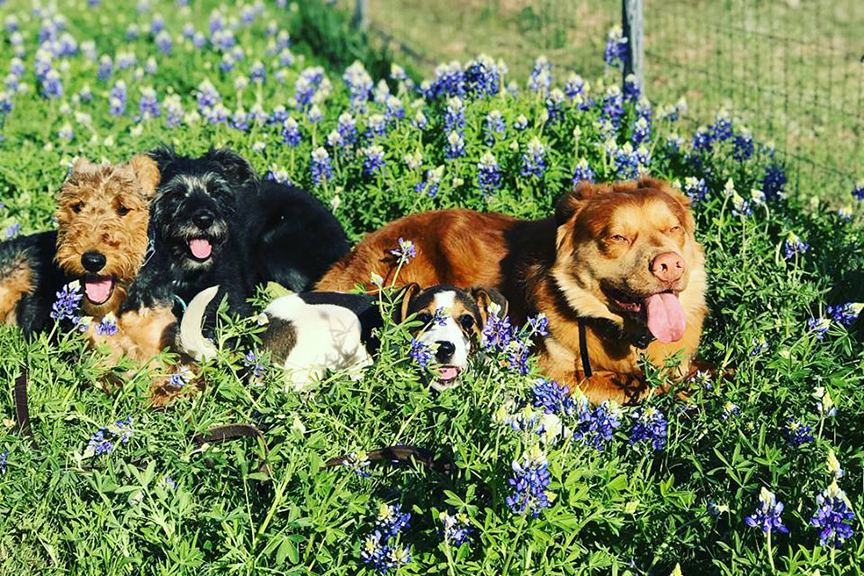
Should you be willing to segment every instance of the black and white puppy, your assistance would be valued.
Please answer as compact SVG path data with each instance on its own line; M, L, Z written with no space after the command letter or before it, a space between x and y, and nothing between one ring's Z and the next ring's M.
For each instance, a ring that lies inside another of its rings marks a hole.
M379 344L375 336L375 329L383 325L377 296L326 292L308 292L280 297L268 305L264 312L268 319L268 326L261 336L264 348L270 351L272 359L285 369L286 391L298 391L323 378L327 371L345 371L356 377L372 363L372 357ZM483 288L461 289L450 286L437 286L424 289L412 283L403 290L395 321L401 322L409 318L417 319L421 324L412 329L412 336L419 342L433 350L435 370L430 386L440 391L457 386L460 377L469 367L472 355L478 351L480 338L490 314L506 315L507 302L497 291ZM196 360L213 358L217 352L215 346L202 335L201 326L203 312L218 292L217 286L203 291L191 301L181 324L177 346Z
M246 160L227 149L211 150L198 159L180 155L166 147L148 153L157 163L161 177L160 184L150 206L150 230L155 248L153 256L144 266L132 285L121 311L168 305L179 316L186 302L205 287L218 284L228 300L229 308L235 313L248 314L251 310L246 300L254 291L254 281L245 262L241 239L236 229L239 198L243 191L257 186L258 176Z

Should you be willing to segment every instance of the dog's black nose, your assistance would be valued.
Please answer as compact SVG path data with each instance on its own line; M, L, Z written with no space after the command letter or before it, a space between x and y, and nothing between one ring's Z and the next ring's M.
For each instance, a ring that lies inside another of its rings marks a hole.
M192 216L192 220L196 226L203 230L204 230L210 227L214 220L214 216L212 212L206 209L202 209L196 211Z
M445 364L450 361L455 351L455 346L452 342L446 341L437 341L436 360L441 364Z
M107 259L102 253L94 251L87 251L81 257L81 262L83 267L88 271L94 273L98 272L105 266Z

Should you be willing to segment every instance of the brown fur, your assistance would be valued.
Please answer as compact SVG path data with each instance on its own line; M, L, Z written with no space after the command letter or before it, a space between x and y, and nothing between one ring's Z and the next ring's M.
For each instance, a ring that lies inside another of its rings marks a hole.
M34 272L27 259L27 253L23 252L11 262L4 269L0 269L0 278L4 279L0 287L0 323L12 326L17 325L17 317L16 312L18 302L26 295L31 293L34 289Z
M397 263L389 252L401 238L415 242L418 256L403 267L394 282L398 285L415 282L423 286L450 284L465 288L476 285L495 287L510 301L512 319L519 324L541 312L548 316L550 334L540 346L539 359L543 371L551 377L582 389L593 402L605 400L636 401L647 393L638 364L639 349L633 344L648 332L644 324L617 306L606 290L615 289L643 297L666 289L675 289L687 317L687 329L680 341L667 344L654 341L643 351L655 365L663 366L667 357L680 352L684 359L676 375L686 375L700 338L705 311L704 293L707 282L702 251L694 236L695 225L686 196L662 181L646 178L636 181L605 185L582 184L559 201L554 216L538 221L523 221L500 214L483 214L461 209L431 212L404 217L367 236L350 254L332 268L317 285L316 290L348 291L359 283L371 288L371 273L380 274L388 284L393 281ZM647 264L655 255L672 251L683 258L686 272L675 285L659 285ZM594 375L585 381L579 351L578 318L586 318L587 346Z

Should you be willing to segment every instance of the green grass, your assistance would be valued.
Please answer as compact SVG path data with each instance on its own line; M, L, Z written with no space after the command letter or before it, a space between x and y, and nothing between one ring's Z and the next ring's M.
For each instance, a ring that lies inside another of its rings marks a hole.
M614 407L621 424L602 453L574 438L515 431L504 422L521 402L531 402L538 371L532 359L527 377L507 369L504 354L493 352L454 390L434 395L407 352L410 340L404 326L385 325L377 364L357 382L337 373L301 393L286 392L278 369L270 365L260 379L251 377L242 357L256 345L248 336L236 350L223 344L252 323L224 322L218 359L200 366L204 392L190 393L164 411L146 406L153 372L129 363L109 370L75 331L26 341L15 328L0 328L0 379L9 384L0 401L0 452L9 451L0 482L0 574L371 574L360 552L382 504L398 504L413 516L398 540L413 556L398 574L667 575L679 564L684 574L861 574L864 459L861 323L833 323L820 340L807 320L828 315L826 306L863 300L862 222L840 219L833 210L808 209L796 199L754 203L752 216L737 216L734 210L778 163L764 150L743 161L733 159L731 141L717 142L710 153L674 152L666 142L673 129L689 140L687 128L657 120L649 143L652 174L687 185L687 178L704 178L709 194L695 206L699 239L706 248L710 312L699 355L736 371L725 383L693 389L686 404L669 393L647 401L669 421L663 450L628 444L637 410ZM23 224L23 234L51 226L54 198L70 159L78 154L118 161L165 141L187 154L228 145L249 158L258 170L284 174L330 204L354 240L399 216L429 209L461 206L531 218L548 215L583 159L602 181L618 178L621 167L605 152L607 135L621 146L630 139L637 111L627 103L620 130L610 134L598 123L602 105L581 110L568 100L550 124L544 97L521 85L518 98L506 93L464 98L464 156L446 158L445 98L419 99L394 81L389 88L407 112L376 139L387 163L379 173L364 171L365 131L373 114L385 114L386 104L370 102L354 113L361 136L357 146L328 147L334 178L315 184L308 161L351 105L340 67L301 43L303 22L328 17L302 13L323 7L305 3L296 11L268 5L253 25L235 33L247 56L234 72L219 73L220 53L187 47L175 37L186 21L205 31L212 1L185 12L166 0L153 2L175 36L173 55L160 57L150 36L127 43L121 38L129 22L148 23L151 15L58 2L79 42L92 35L99 54L119 48L157 59L159 72L135 81L133 68L99 83L96 64L79 56L57 61L66 95L58 100L42 99L32 71L38 20L22 18L30 93L18 93L3 126L0 150L0 225ZM296 148L282 144L281 126L256 123L244 131L187 116L182 126L166 127L165 97L175 92L187 114L197 109L194 90L207 78L217 87L227 109L288 106L299 125L303 141ZM418 445L452 457L456 470L448 475L413 467L371 466L366 478L345 467L322 469L327 459L398 443ZM838 481L855 513L852 537L838 551L819 545L818 531L809 524L817 498L833 482L826 463L832 449L845 473ZM513 463L539 449L546 454L553 500L536 518L516 513L507 505ZM333 89L318 104L325 117L314 125L295 105L295 82L306 66L324 64ZM745 525L764 486L786 505L782 518L790 534L773 533L769 552L763 532ZM296 60L279 84L263 32L271 19L298 39ZM215 425L250 422L264 431L269 453L254 439L198 447L192 438ZM27 367L36 449L15 428L11 382ZM95 432L131 415L132 437L109 454L90 457L87 447ZM474 531L458 550L440 537L441 512L466 514ZM478 161L489 151L500 165L501 187L484 196L478 188ZM267 65L268 83L236 92L233 82L259 58ZM163 116L136 121L140 86L156 89ZM122 117L109 115L108 91L119 77L130 87L128 110ZM545 146L543 176L522 175L523 157L535 137ZM783 435L791 417L812 427L813 441L792 448ZM812 395L821 386L838 406L836 416L820 417ZM508 129L487 145L486 117L493 110L500 111ZM783 246L792 231L811 248L786 259ZM429 197L429 171L442 168L436 196ZM577 413L559 416L571 431L585 423ZM76 134L71 143L56 136L67 122ZM22 13L20 2L7 2L0 14ZM428 118L425 130L411 123L419 110ZM423 167L410 166L404 156L420 153ZM0 62L9 62L12 46L0 45ZM89 83L93 100L73 99ZM591 98L602 100L605 90L595 81ZM513 128L522 114L528 121L523 131ZM723 191L730 178L737 193ZM523 418L540 417L528 407Z

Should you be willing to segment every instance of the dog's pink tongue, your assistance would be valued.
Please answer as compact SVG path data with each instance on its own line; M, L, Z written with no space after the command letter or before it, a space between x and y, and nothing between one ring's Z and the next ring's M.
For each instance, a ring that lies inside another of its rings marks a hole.
M678 298L673 293L659 293L644 299L647 313L647 322L650 332L661 342L666 343L675 342L681 339L685 331L686 325L686 317Z
M190 250L195 257L199 259L206 259L210 257L212 250L211 244L209 240L201 238L193 239L189 242Z
M449 366L439 367L439 380L450 380L456 378L458 374L458 371L456 367Z
M84 280L85 292L89 300L96 304L101 304L107 301L110 296L113 285L113 280L109 277L96 278L98 279Z

